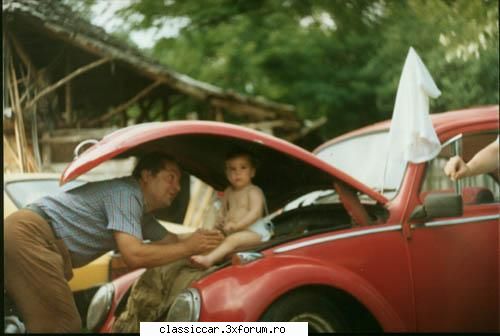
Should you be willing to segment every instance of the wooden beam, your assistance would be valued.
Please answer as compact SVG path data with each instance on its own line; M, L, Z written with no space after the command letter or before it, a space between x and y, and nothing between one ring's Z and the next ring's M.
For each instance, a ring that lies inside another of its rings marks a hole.
M29 79L32 70L36 72L36 70L29 57L27 53L20 42L19 41L16 36L11 30L8 35L12 45L13 45L14 49L21 60L25 65L28 70L28 74L27 78Z
M9 34L9 38L17 54L28 70L25 78L27 82L25 85L27 89L21 98L20 103L21 105L29 96L30 90L28 86L32 77L37 84L41 87L44 87L43 83L40 79L38 70L33 63L22 45L19 41L15 34L11 31Z
M20 166L21 172L25 172L25 153L24 149L25 137L22 112L19 103L19 96L18 92L16 75L13 62L14 62L12 55L12 53L9 58L9 75L10 79L9 88L9 95L11 100L12 108L14 115L14 124L16 143Z
M203 181L196 179L193 186L191 193L190 200L184 219L183 225L188 226L192 226L193 220L193 216L196 208L196 204L198 203L199 194L201 190Z
M84 73L89 71L94 68L110 61L112 59L109 57L107 57L88 64L74 71L54 84L49 86L36 95L33 99L26 104L26 109L31 108L39 99L63 85L74 78Z
M196 213L193 219L192 226L197 229L203 227L202 218L203 220L203 215L209 205L209 203L213 195L214 191L214 190L211 186L204 184L203 196L202 197L200 201L197 205L197 208Z
M72 88L71 81L68 81L65 85L65 110L64 114L65 116L66 122L69 126L73 121L72 104ZM70 70L70 61L68 53L67 54L67 50L65 54L66 62L65 66L66 70L66 74L68 74Z
M27 86L31 83L29 82L30 76L30 68L32 65L26 54L23 61L25 66L27 69L28 74L25 74L24 68L21 64L17 63L19 66L19 70L23 80L16 80L16 88L19 88L19 84L25 80L25 91L23 95L16 104L20 107L22 104L24 98L28 97L30 93L30 88ZM24 121L24 115L23 117L23 130L25 134L24 148L25 154L26 164L29 171L34 172L38 171L38 165L35 161L34 154L35 152L30 151L28 144L28 138L26 135L26 131ZM31 136L33 145L37 143L36 114L36 108L33 111L34 122L31 123L32 132ZM25 52L20 47L16 48L16 52Z
M87 122L87 126L94 126L99 124L105 121L127 109L129 107L145 96L155 88L160 85L164 83L164 81L160 79L157 80L142 90L135 96L126 102L120 105L98 118L91 120Z
M31 172L38 172L39 170L34 158L34 157L30 150L28 146L26 146L26 156L28 171Z
M10 65L10 70L12 93L12 103L15 108L14 121L14 125L15 131L17 135L18 143L19 157L22 164L21 168L21 172L27 171L30 172L34 172L38 171L38 167L28 146L28 139L26 135L26 129L24 125L24 118L23 111L21 107L21 101L19 97L19 88L17 84L18 83L15 66L14 65L14 59L11 54Z
M221 108L215 107L215 121L224 122L224 116L223 112Z

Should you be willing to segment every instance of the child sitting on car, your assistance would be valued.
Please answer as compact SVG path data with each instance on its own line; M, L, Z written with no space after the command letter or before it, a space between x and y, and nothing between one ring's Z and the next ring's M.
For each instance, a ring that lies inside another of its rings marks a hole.
M271 224L263 221L256 221L264 216L265 204L265 198L261 189L252 183L252 179L255 175L256 171L255 162L253 157L249 152L240 149L233 151L227 155L225 162L225 173L230 185L225 191L222 201L222 207L220 211L218 222L218 227L222 230L226 237L222 243L208 254L191 256L190 260L193 265L203 268L208 268L228 254L238 248L252 245L269 240L273 232Z

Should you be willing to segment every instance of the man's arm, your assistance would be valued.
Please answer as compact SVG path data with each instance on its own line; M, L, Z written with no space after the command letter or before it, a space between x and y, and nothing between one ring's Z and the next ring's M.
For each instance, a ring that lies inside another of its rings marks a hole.
M457 180L464 177L473 176L490 172L498 168L499 164L498 156L499 154L499 145L498 140L496 140L478 152L469 162L465 163L461 157L457 156L451 158L447 163L444 169L446 175L450 177L453 180Z
M178 238L175 234L169 233L167 233L164 238L155 241L151 241L150 244L157 245L165 245L169 244L176 243L180 240Z
M197 230L192 236L184 240L165 244L170 237L162 239L163 243L149 244L144 243L136 237L126 233L118 231L114 231L114 237L120 252L125 262L130 269L143 268L149 268L163 265L173 261L193 255L207 252L219 245L223 238L222 234L218 231Z

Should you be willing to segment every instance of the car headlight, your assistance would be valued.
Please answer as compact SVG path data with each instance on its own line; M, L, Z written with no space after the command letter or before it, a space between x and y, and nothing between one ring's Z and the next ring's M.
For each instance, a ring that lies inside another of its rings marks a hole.
M174 300L171 306L167 315L166 322L197 322L199 319L201 304L201 299L198 290L192 288L188 288L181 292Z
M92 299L89 306L87 313L87 317L86 324L88 329L92 331L97 331L101 327L105 320L109 312L111 307L114 294L114 287L111 283L107 283L99 288Z

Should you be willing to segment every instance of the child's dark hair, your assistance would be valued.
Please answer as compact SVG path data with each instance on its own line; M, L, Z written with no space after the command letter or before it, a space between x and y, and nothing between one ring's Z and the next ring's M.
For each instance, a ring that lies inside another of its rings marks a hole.
M145 156L140 157L138 162L133 171L132 175L137 179L139 179L143 170L148 170L155 176L160 170L164 169L167 163L172 163L176 164L176 160L167 154L160 152L152 152L144 155Z
M258 163L254 155L249 151L245 149L241 148L233 148L233 149L229 151L226 155L225 160L225 162L234 158L242 156L246 156L253 167L256 168Z

